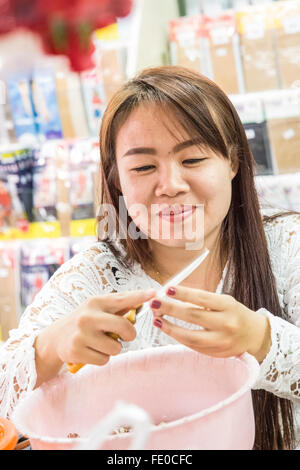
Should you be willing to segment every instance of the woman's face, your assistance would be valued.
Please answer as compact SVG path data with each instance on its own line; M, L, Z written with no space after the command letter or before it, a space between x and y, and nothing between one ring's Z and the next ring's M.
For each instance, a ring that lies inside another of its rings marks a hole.
M231 180L235 176L229 160L208 149L201 149L191 141L191 137L177 126L172 115L161 112L157 105L142 105L134 110L119 130L116 140L116 154L120 185L127 209L135 225L148 237L157 242L170 247L183 247L192 242L205 239L206 246L209 246L208 239L218 235L222 223L229 209L231 200Z

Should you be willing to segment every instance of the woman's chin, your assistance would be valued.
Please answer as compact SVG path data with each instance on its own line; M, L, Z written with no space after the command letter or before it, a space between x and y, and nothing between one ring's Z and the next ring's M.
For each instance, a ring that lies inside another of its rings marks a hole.
M199 240L193 239L194 240L188 239L167 239L169 240L163 239L151 239L152 241L153 242L164 246L170 248L178 248L190 250L201 250L204 246L204 240L202 239L197 239Z

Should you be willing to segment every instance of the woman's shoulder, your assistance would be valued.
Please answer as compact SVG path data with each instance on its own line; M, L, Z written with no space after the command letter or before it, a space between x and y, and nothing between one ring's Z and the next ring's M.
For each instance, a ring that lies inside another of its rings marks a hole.
M124 263L125 253L120 243L113 242L111 243L103 241L93 241L87 246L72 257L65 263L65 268L80 268L87 269L91 268L96 269L101 272L105 271L105 269L111 269L112 267L116 267L120 269L125 268L126 264Z

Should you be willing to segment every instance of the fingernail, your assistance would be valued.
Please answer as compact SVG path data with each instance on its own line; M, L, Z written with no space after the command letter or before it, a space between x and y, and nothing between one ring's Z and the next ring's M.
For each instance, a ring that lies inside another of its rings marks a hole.
M158 318L155 318L153 322L154 326L159 327L157 328L162 328L162 320Z
M153 300L151 303L151 308L158 309L161 307L161 302L158 300Z
M172 287L170 287L169 289L168 287L167 294L167 295L174 296L176 293L176 289Z

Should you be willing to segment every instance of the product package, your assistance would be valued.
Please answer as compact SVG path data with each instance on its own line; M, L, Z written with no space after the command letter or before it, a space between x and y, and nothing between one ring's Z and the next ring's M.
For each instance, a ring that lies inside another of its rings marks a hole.
M72 121L75 138L80 138L80 139L89 137L89 132L86 113L84 105L81 85L80 76L76 73L70 72L67 76L67 91L71 117Z
M107 102L108 102L117 90L122 86L126 79L126 67L128 48L120 38L119 26L117 22L106 27L99 29L95 32L95 38L94 42L95 46L94 60L96 64L97 73L100 75L103 85L105 95Z
M20 268L21 290L21 304L23 309L32 303L35 297L46 283L60 266L68 259L69 253L69 248L68 241L63 238L59 238L55 239L39 239L27 241L22 243L20 255Z
M300 1L287 1L282 2L277 2L272 5L272 11L274 18L274 31L276 43L277 58L278 62L281 85L282 88L289 88L295 84L299 86L300 82Z
M101 51L99 69L102 76L105 95L108 102L119 88L124 84L126 78L125 74L124 65L124 48L121 47L109 48L104 47Z
M16 143L16 137L13 120L12 118L8 95L7 86L6 82L0 79L0 145L11 143Z
M227 93L231 94L244 92L244 86L242 66L240 54L239 40L239 36L237 32L236 18L234 12L230 11L226 11L219 15L211 16L206 15L202 17L201 34L201 41L203 49L203 55L204 61L203 71L209 78L215 82Z
M274 41L274 33L272 17L268 5L256 5L244 9L238 10L236 14L240 39L242 58L245 86L246 92L254 92L266 90L274 90L279 88L279 82Z
M19 316L21 311L20 297L19 295L20 291L19 262L19 245L15 242L6 242L0 242L0 324L2 332L2 340L7 340L11 329L17 328L19 320Z
M200 40L201 34L201 25L202 23L200 14L195 16L183 17L172 20L169 24L170 47L171 61L172 65L178 65L190 68L202 73L204 72L203 53Z
M275 158L276 170L280 173L288 173L300 170L300 158L299 154L300 138L300 90L294 89L292 90L283 90L267 93L263 96L265 112L268 123L268 130L272 151Z
M39 136L42 141L50 139L58 139L63 137L61 121L56 92L56 86L54 73L51 69L45 68L35 68L32 79L32 92L36 122Z
M59 108L60 117L62 126L63 136L66 139L72 139L76 137L70 105L68 94L68 78L67 73L60 71L55 74L56 91L58 104Z
M13 226L23 229L27 226L29 222L33 221L33 183L32 178L34 155L33 148L25 148L19 144L8 145L7 150L3 149L0 154L0 179L2 183L2 203L4 207L11 207L10 217L13 222Z
M57 141L48 141L35 150L34 155L33 178L33 194L34 216L35 221L47 221L52 222L57 220L57 199L56 176L56 160L55 160Z
M70 226L72 215L72 210L70 202L70 185L71 187L69 161L70 143L66 141L61 141L57 143L55 150L56 178L56 188L57 202L56 206L58 219L60 223L61 233L63 237L70 236Z
M98 170L99 162L99 156L93 152L93 140L83 140L77 142L70 146L69 154L70 196L70 202L73 220L93 218L95 215L94 209L95 201L95 197L94 176Z
M244 126L249 145L256 163L255 171L257 175L266 175L274 173L274 165L270 147L267 124L264 109L262 98L259 94L247 94L241 95L230 96L231 100L235 107Z
M13 213L12 200L10 195L9 188L6 178L0 175L0 234L7 231L11 226L12 228L14 220L13 217Z
M103 81L100 75L95 68L93 70L82 72L81 77L81 81L82 89L84 100L84 104L87 116L90 135L93 136L97 136L99 135L101 120L105 110L106 106L106 99L104 89Z
M38 131L34 110L31 83L31 76L23 74L11 76L6 80L11 113L14 124L15 133L17 138L31 142L37 139Z

